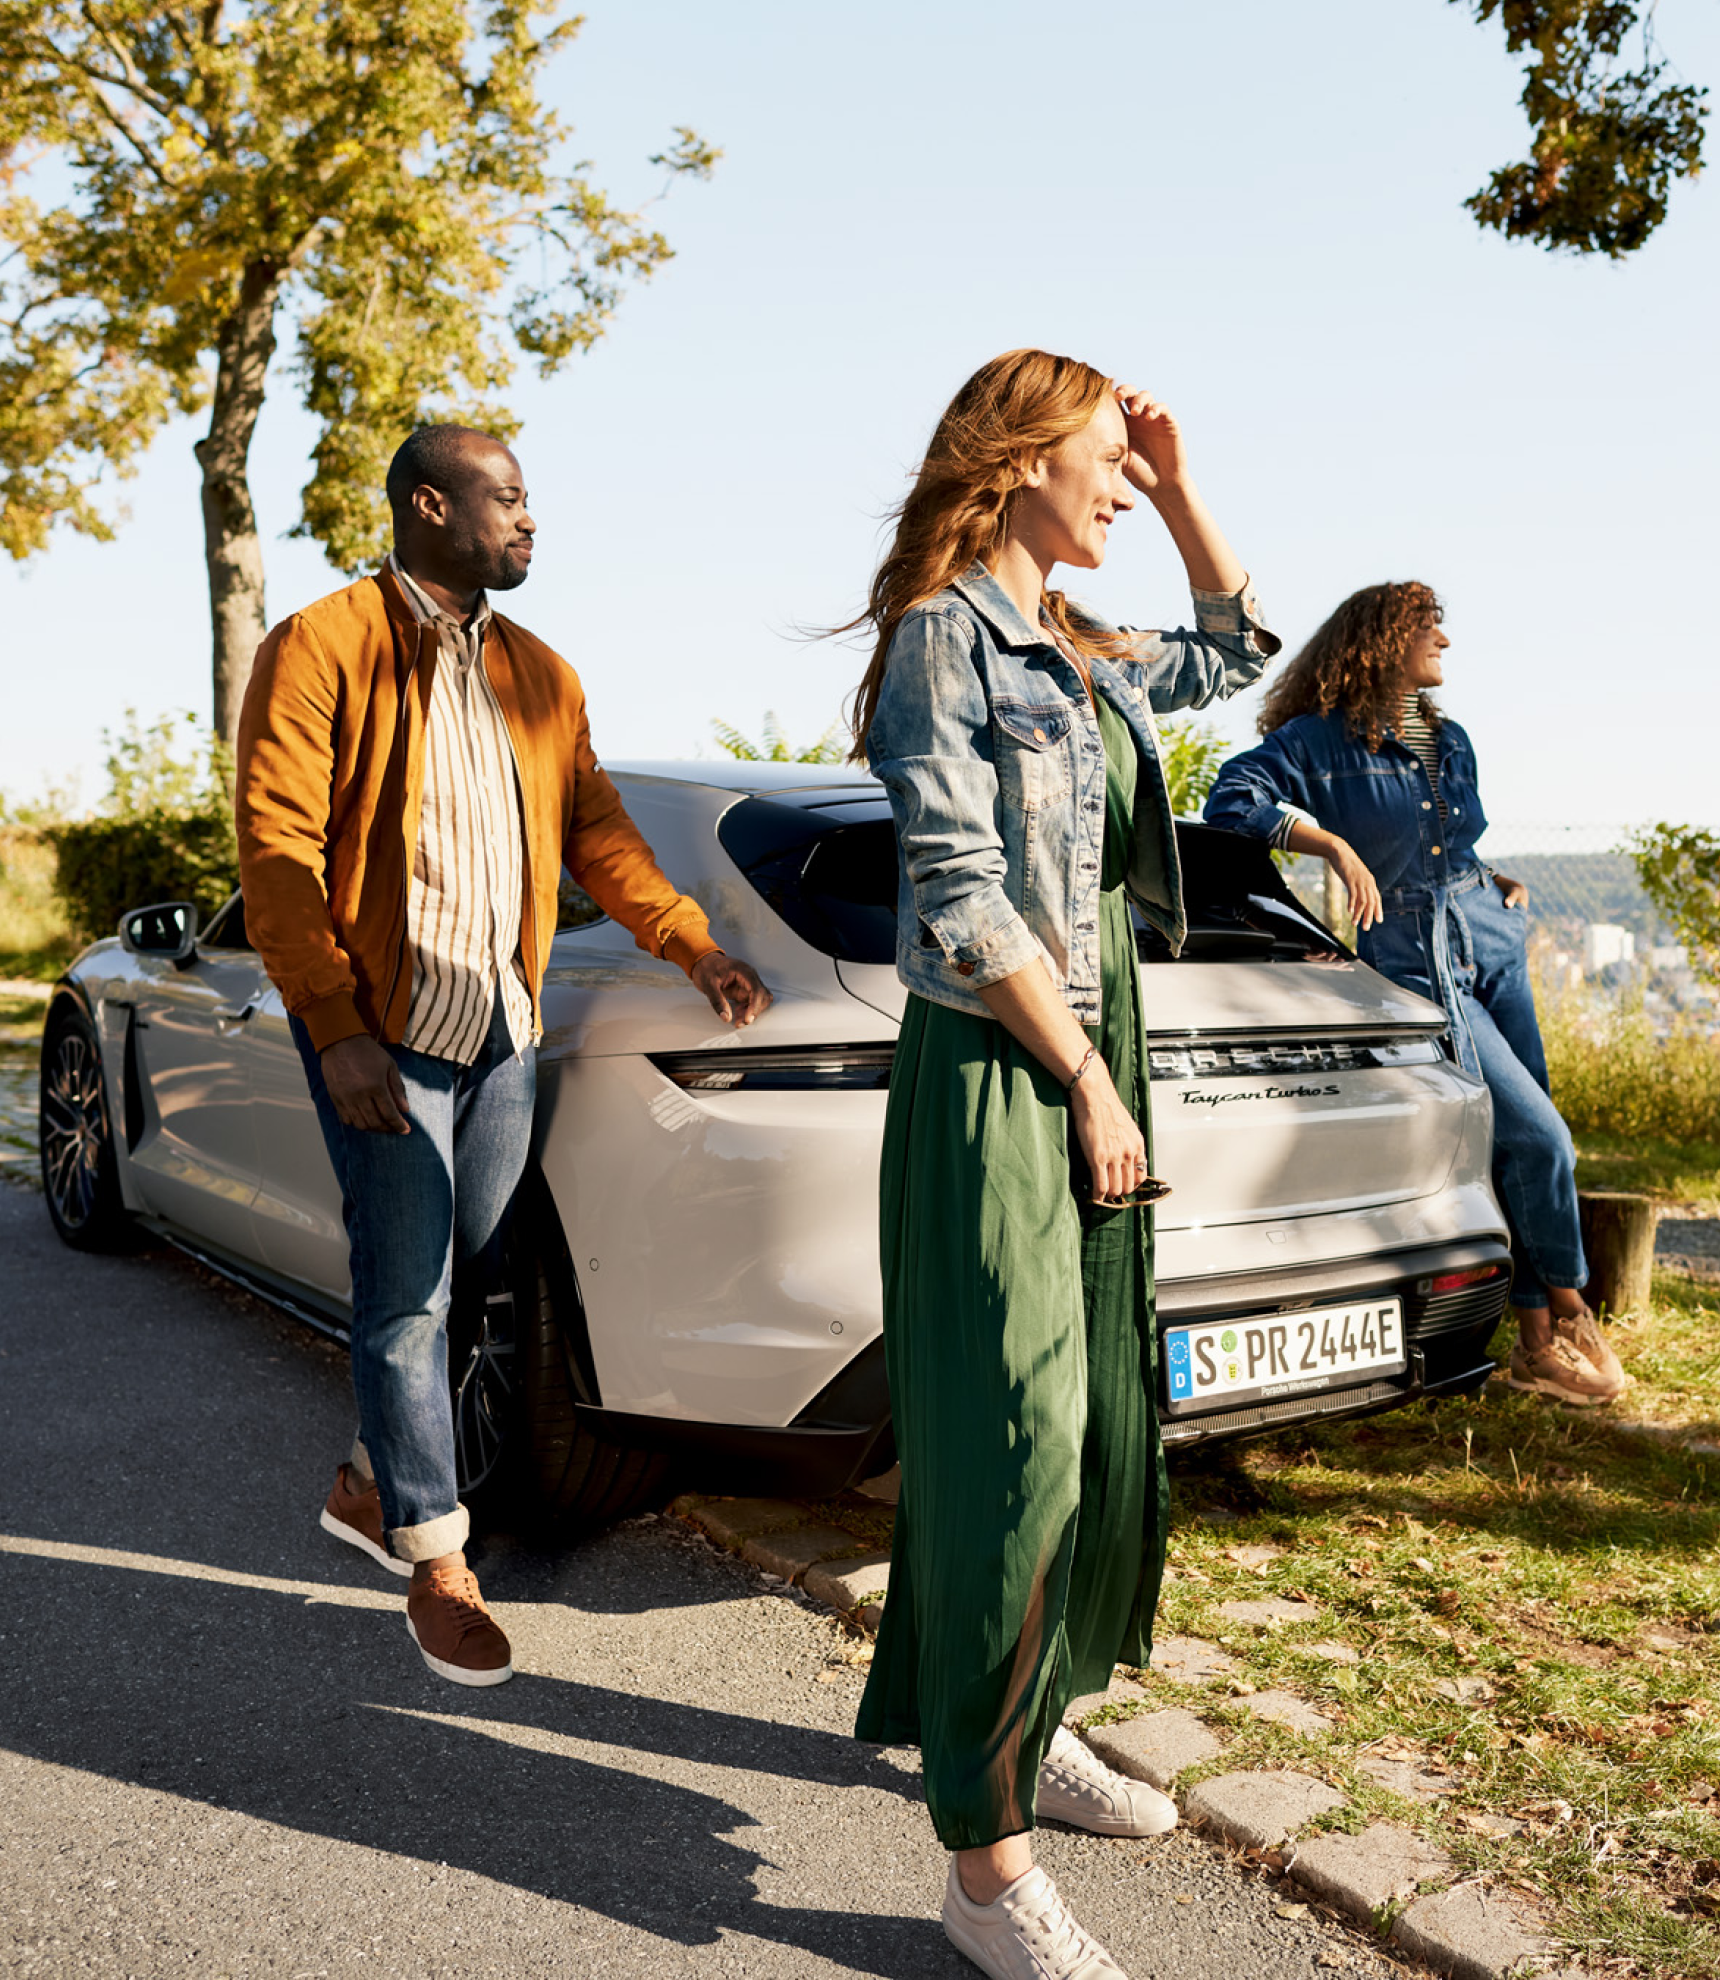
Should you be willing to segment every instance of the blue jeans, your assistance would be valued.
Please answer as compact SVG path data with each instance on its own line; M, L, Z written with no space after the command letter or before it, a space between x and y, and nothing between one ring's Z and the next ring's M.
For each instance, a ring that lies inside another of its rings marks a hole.
M395 1555L416 1562L462 1549L470 1526L458 1498L446 1331L456 1268L493 1266L529 1149L535 1089L535 1050L515 1056L499 997L484 1045L471 1067L390 1045L406 1091L411 1133L403 1135L351 1129L340 1122L327 1093L316 1048L297 1019L291 1024L342 1196L352 1275L351 1355L361 1438L380 1490L384 1523Z
M1552 1101L1527 966L1525 912L1505 906L1502 894L1485 870L1476 865L1446 887L1392 889L1383 894L1384 918L1374 929L1358 935L1361 958L1398 984L1444 1005L1461 1063L1489 1087L1494 1109L1494 1181L1512 1228L1515 1262L1511 1299L1519 1307L1546 1306L1548 1286L1582 1288L1589 1276L1581 1241L1571 1135Z

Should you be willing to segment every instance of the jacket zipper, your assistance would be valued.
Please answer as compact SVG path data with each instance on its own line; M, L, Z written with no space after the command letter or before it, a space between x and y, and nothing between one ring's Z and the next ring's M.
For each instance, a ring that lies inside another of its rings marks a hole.
M408 945L410 853L406 846L404 834L406 786L405 764L402 759L400 770L402 789L402 835L403 863L400 902L400 936L388 985L378 1016L378 1038L380 1043L386 1032L388 1014ZM418 661L417 645L422 644L422 628L418 627L413 662L401 692L394 745L391 755L404 753L409 694L417 673Z
M537 967L538 950L535 897L524 784L517 748L506 710L487 673L487 656L480 653L480 664L486 667L486 680L494 697L508 743L515 782L515 799L519 813L523 894L519 954L525 955L528 920L532 951L526 987L531 1004L532 1042L534 1047L541 1038L541 971ZM539 990L532 989L532 974L537 976Z

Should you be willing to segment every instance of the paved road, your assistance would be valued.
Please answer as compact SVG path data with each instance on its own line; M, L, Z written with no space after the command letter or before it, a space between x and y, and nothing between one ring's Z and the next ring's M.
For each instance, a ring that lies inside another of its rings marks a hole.
M344 1356L168 1252L86 1260L58 1246L37 1194L0 1190L0 1972L36 1975L412 1975L971 1976L935 1923L943 1867L922 1808L914 1754L865 1749L847 1737L860 1682L831 1620L780 1594L670 1521L646 1519L561 1553L491 1535L480 1571L513 1638L521 1677L494 1692L460 1691L429 1676L405 1635L399 1585L318 1532L314 1514L350 1429ZM1311 1917L1279 1918L1277 1892L1186 1833L1147 1845L1047 1833L1042 1852L1055 1877L1137 1980L1312 1980L1335 1967L1375 1977L1393 1970L1355 1937Z

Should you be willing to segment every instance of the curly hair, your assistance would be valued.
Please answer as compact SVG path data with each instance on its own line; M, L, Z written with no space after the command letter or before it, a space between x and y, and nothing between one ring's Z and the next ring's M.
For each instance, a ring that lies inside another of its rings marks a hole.
M870 625L876 635L872 658L855 697L853 759L861 759L881 691L891 641L904 615L954 582L977 559L991 563L1005 543L1020 490L1037 459L1085 428L1114 389L1107 375L1077 360L1025 347L1004 353L981 368L961 387L937 425L910 492L896 512L895 536L873 579L865 612L838 633ZM1058 591L1043 593L1043 607L1071 648L1090 657L1109 656L1126 649L1127 641L1097 633Z
M1261 735L1269 734L1300 714L1343 711L1350 736L1364 738L1370 751L1378 751L1385 727L1396 723L1406 690L1404 672L1409 653L1421 635L1444 618L1442 602L1428 585L1414 580L1377 584L1353 593L1328 617L1281 672L1267 693L1257 722ZM1424 691L1417 697L1423 717L1436 727L1443 718L1435 703Z

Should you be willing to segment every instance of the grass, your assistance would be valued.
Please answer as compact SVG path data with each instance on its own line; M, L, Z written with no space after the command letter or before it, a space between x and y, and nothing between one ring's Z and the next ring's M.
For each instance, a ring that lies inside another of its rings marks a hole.
M1426 1832L1469 1874L1531 1893L1572 1956L1667 1980L1720 1980L1720 1458L1630 1432L1609 1414L1565 1411L1494 1385L1480 1398L1262 1441L1177 1472L1171 1559L1158 1628L1217 1641L1239 1661L1229 1698L1147 1673L1148 1710L1180 1702L1229 1727L1224 1757L1189 1775L1285 1762L1328 1778L1350 1798L1338 1827L1386 1817ZM1720 1377L1715 1368L1720 1292L1662 1277L1651 1313L1615 1337L1637 1385L1630 1413L1720 1430ZM1247 1715L1249 1689L1291 1687L1336 1720L1331 1737L1312 1741ZM1356 1767L1365 1752L1401 1757L1450 1776L1451 1794L1437 1805L1399 1798ZM1219 1603L1269 1594L1308 1598L1318 1617L1258 1631L1223 1617ZM1319 1641L1349 1645L1359 1662L1331 1664L1309 1647ZM1283 1550L1255 1569L1231 1557L1246 1544Z
M47 1006L46 998L19 992L0 990L0 1052L26 1052L33 1058L39 1047Z
M37 831L16 825L0 825L0 977L49 982L60 973L81 945L73 938L53 886L56 856Z
M1685 1143L1649 1136L1612 1135L1588 1131L1577 1134L1577 1183L1580 1190L1623 1191L1649 1195L1664 1204L1677 1205L1701 1216L1720 1217L1720 1139Z
M1612 1323L1607 1330L1627 1368L1638 1378L1624 1408L1625 1419L1677 1430L1699 1441L1720 1442L1720 1286L1663 1273L1656 1276L1650 1312L1636 1319ZM1720 1488L1720 1467L1716 1468L1715 1483Z

